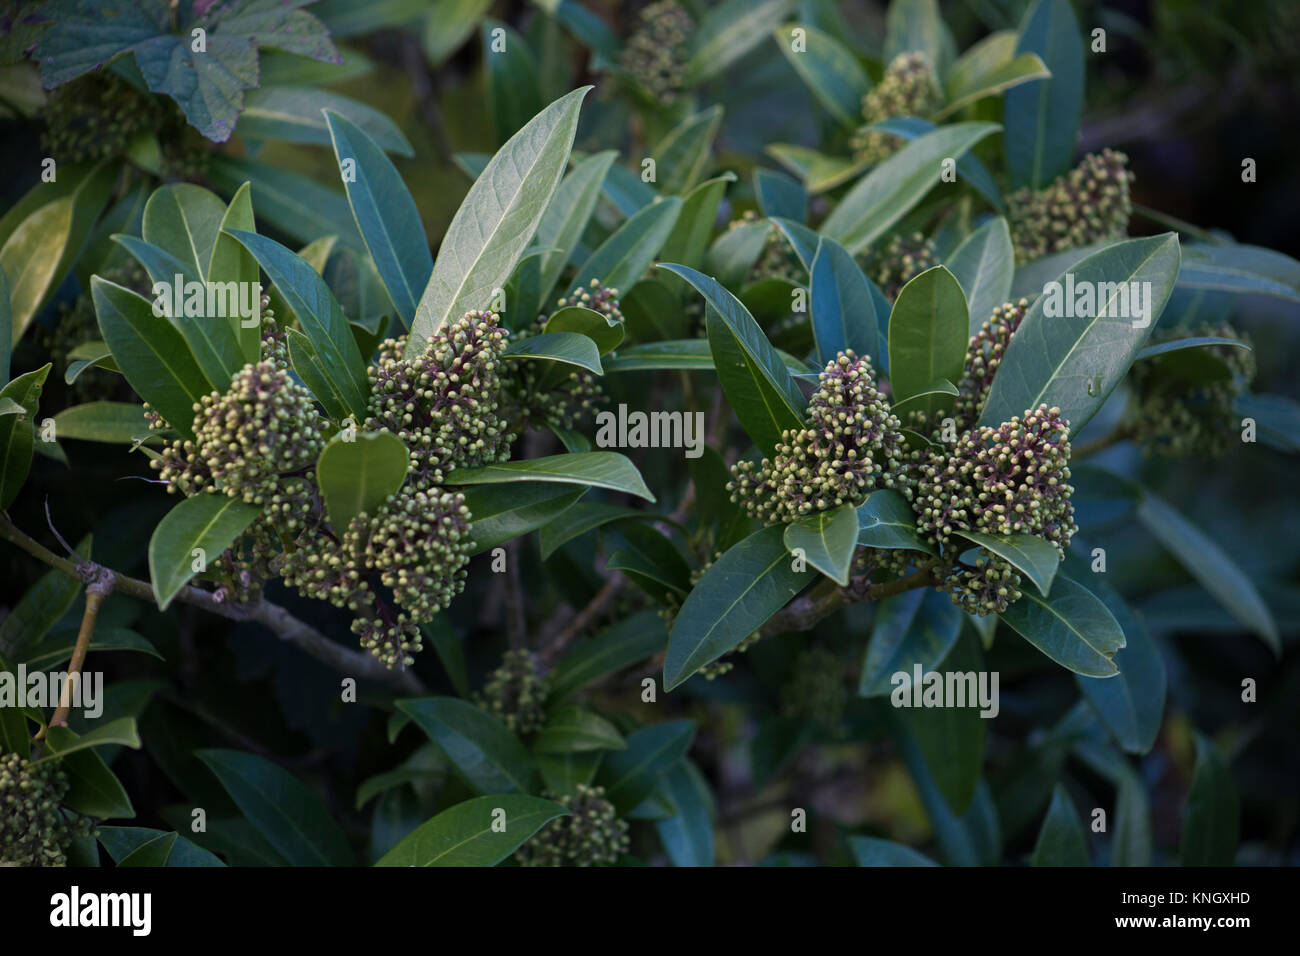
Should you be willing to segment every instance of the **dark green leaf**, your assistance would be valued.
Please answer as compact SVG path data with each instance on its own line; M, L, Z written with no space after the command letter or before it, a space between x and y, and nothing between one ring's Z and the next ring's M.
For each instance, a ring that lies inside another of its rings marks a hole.
M818 242L810 273L811 317L819 364L826 365L841 351L851 350L859 357L866 357L876 364L879 351L878 322L867 278L851 255L833 239L822 237Z
M915 516L908 501L898 492L888 489L880 489L871 493L857 510L859 527L858 544L874 548L915 550L933 554L932 548L920 538L915 528Z
M948 258L947 265L962 287L968 304L969 320L969 335L974 336L991 315L994 309L1008 301L1014 270L1014 253L1006 220L1000 217L990 221L970 234Z
M1125 636L1115 618L1101 601L1084 587L1065 575L1058 575L1050 596L1045 599L1027 590L1000 615L1001 619L1046 655L1075 673L1093 677L1110 677L1118 673L1114 660L1115 653L1125 646Z
M470 786L481 793L530 792L536 771L531 757L515 735L496 717L463 700L447 697L432 697L397 701L398 709L409 715L447 757Z
M1059 782L1055 788L1048 813L1039 832L1032 858L1032 864L1039 867L1050 866L1088 866L1089 858L1086 835L1076 809L1065 788Z
M626 618L570 652L558 663L549 680L549 699L554 702L564 699L582 688L653 656L665 647L667 641L666 626L655 611L643 611Z
M540 528L574 504L586 491L585 487L572 488L566 485L543 482L530 482L466 487L463 492L466 505L471 513L471 525L475 554L490 550L506 542Z
M377 862L375 866L494 866L512 853L549 821L571 813L564 806L541 798L520 794L496 794L472 798L443 811L413 831Z
M683 758L689 750L696 731L695 722L688 720L676 720L649 726L626 737L626 749L610 752L604 759L597 779L605 787L606 797L622 815L638 805L653 791L660 776Z
M947 596L931 589L917 589L883 599L879 602L858 689L859 697L882 697L891 694L896 686L894 675L901 673L906 675L910 684L914 677L913 665L920 664L924 673L937 670L940 663L948 656L960 633L962 620L960 611Z
M221 494L203 494L182 500L159 523L150 539L148 554L151 582L160 609L165 609L182 587L197 573L196 563L205 569L237 539L260 513L261 508Z
M1212 742L1198 732L1196 736L1196 765L1184 813L1180 853L1182 866L1232 866L1236 855L1239 829L1239 802L1230 770Z
M808 563L843 587L847 587L857 544L858 521L855 507L849 502L832 510L813 514L799 519L784 528L783 538L786 548L793 553L800 549Z
M938 383L960 381L968 339L969 316L965 296L956 278L944 266L937 266L913 278L901 290L891 312L889 322L889 364L894 406L916 398L916 405L932 420L952 406L951 396L934 390Z
M857 58L833 37L812 26L786 24L774 28L773 37L781 51L817 99L842 126L853 128L861 123L863 95L870 89L871 83ZM767 215L788 215L795 220L802 220L802 214L766 211ZM795 50L794 30L803 30L800 38L802 49Z
M539 481L601 487L634 495L652 502L656 499L649 491L636 468L628 458L616 452L591 452L587 453L559 455L474 468L453 469L446 477L447 485L479 485Z
M1076 18L1068 0L1038 0L1026 15L1020 28L1016 54L1036 53L1051 74L1050 79L1037 80L1008 90L1004 98L1004 143L1010 188L1042 188L1073 165L1084 92L1084 64L1083 43Z
M996 535L977 532L960 531L955 533L969 541L1006 560L1028 577L1044 597L1048 596L1055 575L1061 560L1054 544L1041 537L1029 534L1007 535Z
M373 517L377 509L400 490L409 467L409 454L406 447L398 437L386 431L357 433L350 441L337 434L321 452L315 469L328 514L337 534L342 535L355 515L366 512Z

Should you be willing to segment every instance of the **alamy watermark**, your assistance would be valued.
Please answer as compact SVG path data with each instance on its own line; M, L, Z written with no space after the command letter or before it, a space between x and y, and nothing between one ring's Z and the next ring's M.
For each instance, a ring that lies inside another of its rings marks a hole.
M703 453L705 425L703 412L656 412L628 411L627 405L620 403L616 412L606 410L596 414L596 445L602 448L685 448L685 458L698 459Z
M247 282L207 282L195 280L186 281L184 275L176 274L173 281L157 281L152 285L153 313L156 317L204 317L239 318L241 327L250 328L260 325L260 308L261 288L259 283Z
M891 705L901 708L980 708L979 717L992 719L1000 712L999 693L999 671L973 671L926 671L921 663L915 663L911 673L899 671L892 675L890 681L894 688L890 695Z
M0 708L51 708L65 706L81 710L86 718L95 719L103 714L103 672L89 672L72 674L34 670L29 673L25 664L19 664L15 672L0 670Z
M1063 282L1052 280L1043 287L1043 315L1048 318L1076 318L1111 317L1130 319L1134 328L1146 328L1151 324L1153 295L1150 281L1106 282L1076 281L1073 273L1066 272Z

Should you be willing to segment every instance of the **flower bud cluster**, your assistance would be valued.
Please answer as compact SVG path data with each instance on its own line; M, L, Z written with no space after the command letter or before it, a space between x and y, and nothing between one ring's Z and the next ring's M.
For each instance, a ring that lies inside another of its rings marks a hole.
M970 339L961 379L957 384L959 394L954 403L953 416L958 428L965 429L974 425L979 416L1011 338L1019 327L1028 309L1028 301L1022 297L1017 303L1006 303L995 308L990 317Z
M617 816L615 808L606 797L603 787L578 784L573 794L558 796L548 791L544 796L567 807L572 814L551 820L517 852L516 858L523 866L575 866L580 867L612 865L629 850L628 823Z
M1240 421L1234 404L1255 377L1256 363L1252 349L1225 345L1214 345L1199 349L1221 360L1222 373L1217 375L1197 369L1194 381L1188 376L1178 374L1159 359L1136 362L1127 377L1134 396L1125 426L1145 453L1171 458L1193 456L1212 458L1222 457L1237 438ZM1156 333L1151 340L1156 344L1191 337L1209 336L1234 339L1249 344L1249 338L1226 323L1207 324L1194 328L1179 328ZM1166 362L1177 363L1177 355L1168 355Z
M1071 502L1068 425L1060 416L1060 410L1043 405L996 427L980 426L963 433L950 453L931 454L921 467L912 502L919 532L939 547L954 571L945 584L955 602L974 614L999 612L1019 598L1019 577L1010 565L997 556L980 556L972 567L960 563L961 555L975 546L955 536L964 530L999 535L1034 534L1051 542L1062 557L1076 528Z
M370 430L385 429L398 436L410 451L410 468L406 481L407 488L421 490L444 484L447 471L461 467L478 467L505 461L512 436L503 424L499 401L501 386L499 364L507 336L498 326L499 318L494 312L470 312L437 331L421 354L409 360L402 357L405 342L391 339L381 343L378 362L368 368L371 384L365 427Z
M900 423L882 394L877 390L869 358L857 358L852 352L841 352L827 364L820 376L819 386L809 401L805 428L784 431L773 460L764 458L759 465L745 460L732 467L733 480L726 485L733 501L742 504L750 515L770 524L784 523L847 503L858 504L876 487L890 487L903 459Z
M544 712L548 691L546 683L541 674L537 656L526 648L506 651L499 667L490 674L477 701L481 707L501 719L510 730L521 735L528 735L540 729L544 722Z
M911 279L940 264L933 242L918 232L905 236L896 234L882 248L869 251L861 258L860 263L865 271L891 302L897 299L899 292Z
M772 222L768 228L761 253L750 269L749 281L772 278L788 282L794 285L805 285L808 280L807 271L778 226ZM732 230L762 221L759 215L755 210L745 210L740 217L730 222L727 229Z
M26 866L61 867L67 864L66 852L74 836L88 832L88 821L82 820L71 826L60 806L69 786L68 780L56 761L35 764L14 752L0 756L0 866Z
M926 117L942 105L942 97L930 59L922 52L908 52L897 55L888 65L880 82L862 97L863 124L850 140L850 147L856 159L873 164L883 161L903 145L903 139L892 134L869 129L871 125L893 117L906 116Z
M621 66L653 96L665 105L675 101L683 85L686 54L686 41L693 26L692 19L685 9L674 0L661 0L646 6L639 14L639 26L628 40L621 56Z
M1006 196L1009 223L1017 262L1024 263L1050 254L1126 236L1131 209L1130 189L1134 176L1127 168L1127 155L1106 148L1101 154L1087 154L1076 168L1060 176L1050 185L1039 191L1022 189Z

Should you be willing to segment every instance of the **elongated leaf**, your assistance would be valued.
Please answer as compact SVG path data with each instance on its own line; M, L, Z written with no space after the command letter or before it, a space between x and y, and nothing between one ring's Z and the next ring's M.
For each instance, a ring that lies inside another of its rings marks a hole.
M251 183L251 195L259 216L292 239L304 244L329 235L337 235L344 244L360 249L362 244L344 194L338 190L324 186L298 172L241 158L216 154L212 158L209 175L215 187L226 193L233 193L245 183ZM251 231L250 224L227 223L223 228Z
M1059 782L1055 788L1050 807L1039 833L1032 857L1032 865L1037 866L1087 866L1089 862L1086 835L1076 809L1065 788Z
M11 611L0 624L0 654L15 661L22 660L26 648L37 643L69 609L80 593L81 587L79 580L56 568L44 573L14 604ZM76 549L79 556L91 559L92 537L88 535L79 542Z
M115 727L109 732L109 727L101 728L95 743L84 745L76 733L64 726L51 726L47 729L46 744L50 754L41 760L58 760L59 769L68 777L69 788L62 801L63 805L79 813L100 819L129 818L134 816L135 811L122 784L92 747L114 743L121 743L138 748L140 743L135 731L134 720L130 720L130 727Z
M644 611L631 616L609 628L567 654L552 673L549 682L549 700L556 702L561 701L582 688L653 656L666 646L667 632L662 618L654 611Z
M1002 92L1031 81L1047 79L1051 75L1040 57L1034 53L1023 53L1010 60L997 65L988 71L967 78L963 77L949 86L949 101L945 107L933 115L935 120L943 119L979 100Z
M441 812L404 838L377 862L375 866L494 866L516 850L548 822L571 813L563 805L536 797L520 794L495 794L472 798Z
M409 327L414 319L419 299L432 271L433 261L418 210L402 178L379 144L348 119L328 109L323 114L340 168L349 159L355 164L355 176L344 176L344 184L356 223L395 309L405 325Z
M1182 351L1188 349L1198 349L1216 346L1220 346L1241 348L1247 351L1252 351L1251 346L1242 340L1216 336L1198 336L1181 339L1172 340L1149 346L1143 349L1135 356L1135 360L1149 359L1172 352Z
M603 362L607 373L617 371L675 370L715 371L714 359L708 341L703 339L685 339L652 342L620 349ZM777 356L787 369L795 373L808 372L808 363L776 349Z
M1042 404L1059 407L1073 434L1078 433L1122 379L1154 327L1171 292L1179 266L1178 236L1170 234L1115 243L1080 261L1058 279L1057 293L1042 294L1028 311L1006 351L978 423L994 427ZM1095 304L1088 315L1075 315L1076 298L1066 314L1057 314L1056 306L1070 298L1070 289L1092 289ZM1142 289L1146 325L1123 309L1129 289Z
M870 88L870 81L856 57L833 37L813 26L784 24L773 29L773 36L781 51L817 99L841 125L852 128L860 122L862 97ZM795 44L795 30L803 30L799 49Z
M667 134L651 153L655 161L660 192L669 195L684 195L697 183L708 165L712 144L722 120L723 110L719 104L688 117Z
M557 188L537 228L536 242L539 247L552 250L543 254L540 278L540 301L548 302L556 282L576 249L596 207L605 178L617 154L615 150L607 150L584 158L576 163Z
M1219 545L1161 499L1146 490L1138 510L1138 517L1147 528L1203 587L1239 621L1257 635L1277 654L1281 655L1281 645L1276 623L1252 581Z
M332 439L321 452L317 463L316 472L330 520L337 534L342 536L353 517L365 511L373 517L377 509L401 488L409 467L409 453L402 441L390 432L359 432L352 441L345 441L341 434Z
M319 796L286 770L266 759L249 753L220 749L196 750L196 755L212 772L248 820L263 838L293 866L351 866L355 861L343 832L330 816Z
M465 701L447 696L397 701L397 708L410 716L448 758L468 785L482 793L496 794L514 791L529 792L535 775L532 759L518 739L494 716Z
M1300 450L1300 404L1285 396L1262 394L1243 394L1236 400L1235 409L1237 415L1255 420L1259 439L1280 451L1293 453Z
M1001 619L1046 655L1075 673L1093 677L1111 677L1119 672L1113 659L1117 651L1125 646L1125 636L1115 618L1101 601L1084 587L1065 575L1058 575L1049 598L1043 598L1028 589L1000 615Z
M324 408L329 417L341 421L351 415L350 409L341 392L340 387L328 374L310 339L295 327L285 329L290 363L292 368Z
M638 806L651 792L661 775L684 757L689 750L696 731L694 722L689 720L676 720L653 725L637 731L626 738L626 749L609 753L602 764L598 779L606 790L606 797L623 814Z
M627 747L622 736L614 725L598 714L575 706L564 706L554 713L540 731L534 745L534 751L541 753L565 753L595 750L621 750Z
M187 438L193 438L192 424L195 406L208 391L208 381L192 354L183 336L166 318L154 315L152 303L127 289L94 275L91 288L100 330L125 378L138 395L158 411L171 427Z
M106 746L126 746L136 750L142 746L135 719L128 717L108 722L92 731L80 736L73 734L51 747L52 755L44 759L53 759L64 760L71 754Z
M879 349L879 337L875 305L866 276L851 255L835 240L823 237L818 242L811 270L811 317L819 364L825 365L841 351L850 350L860 357L868 357L875 365Z
M881 839L861 836L849 837L849 843L858 865L864 867L926 867L939 865L928 857L904 845Z
M886 32L883 56L885 62L891 61L901 53L913 51L924 52L939 76L946 73L955 53L952 36L943 20L937 0L894 0L889 4L886 20Z
M45 381L52 366L48 363L43 367L19 376L6 384L0 391L0 397L14 401L23 408L25 415L7 414L0 417L0 510L7 509L20 492L29 472L34 448L34 423L40 397Z
M915 527L915 516L907 500L898 492L888 489L880 489L872 492L857 510L859 527L858 544L874 548L915 550L933 554L932 548L919 537Z
M808 198L806 192L797 180L780 172L756 167L754 174L754 186L762 214L769 219L785 218L797 224L803 222L807 215Z
M1014 271L1014 253L1006 220L1000 217L990 221L970 234L948 258L946 265L959 282L966 296L969 314L969 335L974 336L991 315L994 308L1008 302Z
M140 827L119 827L101 826L96 829L96 837L111 857L121 865L128 865L128 860L144 847L163 839L168 840L168 851L163 862L156 864L171 867L221 867L225 865L216 855L176 833Z
M587 488L541 482L531 482L522 484L483 485L464 488L465 503L470 510L475 554L490 550L508 541L542 527L580 499Z
M0 267L0 381L8 382L10 378L10 363L13 340L12 329L12 317L11 294L8 280L2 267Z
M671 234L682 209L683 199L674 196L647 205L636 213L606 240L579 269L574 288L586 288L593 279L599 279L604 287L619 290L630 289L652 264L659 251Z
M520 360L525 359L545 360L583 368L599 375L604 373L600 357L600 349L589 335L570 331L556 331L543 333L516 340L509 345L503 354L503 358Z
M793 571L792 560L783 542L783 528L773 525L754 533L730 549L711 565L683 604L671 631L664 668L665 690L672 690L693 675L697 670L733 648L783 607L809 580L807 571Z
M255 257L268 277L296 315L300 326L312 344L323 369L357 420L364 418L369 385L365 370L365 362L353 337L341 307L322 277L307 261L273 240L249 232L237 230L230 233Z
M74 439L114 443L128 443L148 431L148 423L144 416L143 407L132 403L112 402L93 402L64 409L54 416L55 434L59 440Z
M239 186L226 209L207 269L208 281L224 283L235 282L240 289L259 283L260 275L257 260L224 230L241 229L252 232L256 231L252 200L252 183L245 182ZM235 315L226 320L232 329L245 363L256 362L260 356L261 321L255 317ZM255 310L260 313L260 299L255 299ZM218 333L214 336L220 343L224 338L224 334ZM289 315L281 318L281 328L287 323ZM228 376L223 382L223 386L229 382Z
M22 661L27 667L29 672L57 667L69 661L73 654L77 635L73 630L54 634L26 653ZM161 660L165 659L150 642L135 632L125 628L100 626L96 627L89 651L120 651L124 650L145 653Z
M1043 596L1047 597L1060 562L1055 546L1044 538L1032 534L998 535L975 532L962 531L956 533L967 540L1006 560L1028 577Z
M260 513L260 507L220 494L206 494L185 499L173 508L156 527L150 541L148 554L151 582L160 609L165 609L172 599L197 572L196 563L204 566L212 562L236 540Z
M785 526L783 538L786 547L793 553L797 550L801 551L809 564L842 586L847 586L851 572L854 552L857 546L858 519L855 507L850 502L831 510L809 515Z
M590 86L567 94L544 109L502 147L475 181L448 228L411 327L406 353L409 358L422 353L429 337L445 323L468 311L487 307L496 288L503 288L533 236L565 169L575 133L579 107Z
M960 381L966 350L969 319L965 295L955 277L944 266L937 266L913 278L901 290L890 314L889 327L890 378L896 406L916 396L918 405L931 419L951 406L951 397L934 390L935 383Z
M686 195L685 200L672 231L660 250L660 258L696 268L702 263L718 214L719 207L729 182L735 181L735 175L729 172L699 184ZM656 285L659 283L644 283L642 287Z
M1230 771L1212 742L1198 732L1196 736L1196 765L1184 815L1180 853L1182 866L1232 866L1236 855L1239 827L1239 802Z
M821 233L839 241L851 253L856 254L864 250L898 221L940 181L942 160L959 158L976 143L999 129L998 124L971 122L947 125L921 135L880 164L850 190L822 224Z
M1259 294L1300 302L1300 262L1289 256L1275 251L1245 244L1198 244L1186 245L1178 283L1179 287Z
M554 482L606 488L638 496L652 502L655 500L632 462L622 454L611 452L589 452L551 456L523 461L516 461L470 469L454 469L446 477L447 485L473 485L521 482Z
M715 848L713 820L715 807L708 783L695 765L687 758L671 768L663 775L659 788L678 811L673 817L655 822L656 830L673 865L679 867L713 866L715 857Z
M227 209L226 204L212 192L202 187L185 183L166 185L154 192L146 205L142 225L142 236L145 241L175 256L184 266L187 279L207 280L209 267Z
M330 143L331 133L321 113L326 112L342 117L373 140L382 149L408 157L414 155L414 150L397 125L384 113L366 104L334 92L310 86L264 84L260 89L249 91L245 99L245 108L239 119L239 133L244 137L268 140L325 145Z
M959 816L967 811L976 795L982 769L987 721L983 715L996 716L999 705L998 693L980 677L988 678L981 649L973 634L962 633L959 626L958 637L938 669L954 698L945 700L946 707L897 707L900 702L909 702L914 692L914 669L891 695L891 702L897 709L897 718L906 727L922 753L932 780L948 808ZM928 687L923 683L921 697ZM955 680L947 675L960 675Z
M718 236L709 249L705 261L705 269L716 277L724 287L738 291L742 288L764 248L769 230L768 224L760 222L751 222L727 229Z
M936 670L948 655L960 634L962 619L961 611L944 595L931 589L918 589L883 599L879 603L858 687L860 697L882 697L890 695L898 685L894 679L896 674L905 673L910 688L915 664L920 664L924 673Z
M1001 189L987 168L972 151L956 158L957 180L965 183L977 192L996 212L1005 213L1005 207ZM901 138L905 141L915 140L939 129L934 121L918 117L898 116L873 123L866 128Z
M686 63L683 81L690 88L718 75L761 42L788 13L792 4L791 0L724 0L701 19L691 36L691 52Z
M1083 44L1076 18L1068 0L1039 0L1026 14L1020 28L1016 54L1036 53L1052 75L1049 79L1037 80L1009 90L1004 97L1004 141L1010 188L1040 189L1073 165L1077 133L1082 109L1085 78Z
M858 159L827 155L805 147L783 143L771 143L765 150L801 181L809 194L816 195L833 189L858 177L872 165L871 157Z

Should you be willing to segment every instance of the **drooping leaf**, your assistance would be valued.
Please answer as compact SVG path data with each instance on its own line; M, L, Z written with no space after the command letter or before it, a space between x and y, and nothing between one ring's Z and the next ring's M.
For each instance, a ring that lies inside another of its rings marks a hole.
M204 566L216 560L245 530L260 513L261 508L222 494L203 494L181 500L159 523L151 536L148 553L151 583L160 609L164 609L181 589L198 571L196 564Z
M785 526L783 540L790 553L800 551L808 563L843 587L848 585L857 542L858 524L856 509L850 502L834 509L809 515Z
M1046 655L1075 673L1093 677L1110 677L1118 673L1114 660L1115 653L1125 646L1125 635L1105 604L1084 587L1065 575L1058 575L1049 597L1043 598L1029 590L1023 591L1020 598L999 615L1003 621Z
M0 397L17 403L25 411L24 415L10 414L0 416L0 510L8 509L21 490L29 473L35 441L34 424L40 396L52 365L48 363L42 367L19 376L0 388Z

